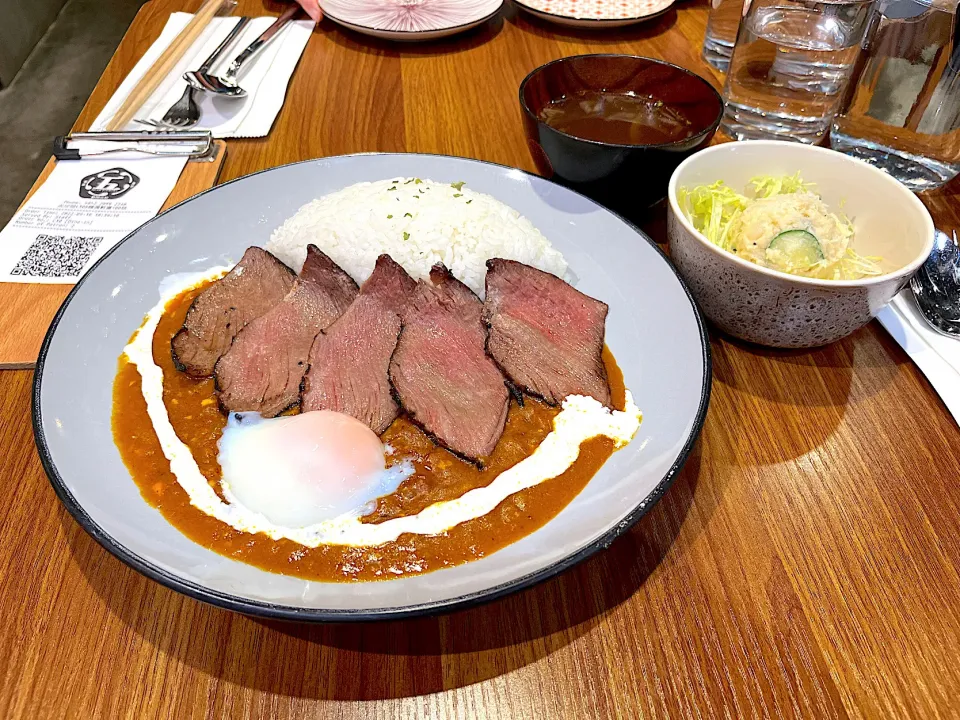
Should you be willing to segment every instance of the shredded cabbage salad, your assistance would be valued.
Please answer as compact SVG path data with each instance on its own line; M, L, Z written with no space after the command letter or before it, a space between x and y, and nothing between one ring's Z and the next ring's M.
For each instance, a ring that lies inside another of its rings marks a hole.
M697 230L715 245L742 258L768 268L812 278L836 280L851 280L881 274L880 258L861 256L850 247L854 234L853 223L841 212L832 212L815 191L815 184L804 182L799 172L791 176L758 176L751 180L746 194L740 194L721 181L678 191L678 201L681 209Z

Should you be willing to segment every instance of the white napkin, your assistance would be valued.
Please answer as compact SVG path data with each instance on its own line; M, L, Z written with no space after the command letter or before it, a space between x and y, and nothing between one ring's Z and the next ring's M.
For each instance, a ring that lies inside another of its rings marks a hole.
M960 339L953 339L932 330L923 318L916 304L912 291L908 288L903 291L877 315L878 320L904 349L934 387L958 423L960 423Z
M267 135L282 106L289 80L304 49L314 26L313 21L293 21L256 56L247 63L239 78L239 83L249 94L241 99L232 99L199 92L194 95L202 113L200 122L192 129L212 131L216 138L259 137ZM186 85L182 77L184 72L197 69L231 30L239 17L215 18L135 116L159 121L170 106L180 98ZM128 75L92 125L91 131L105 130L106 125L139 80L191 19L188 13L177 12L171 15L162 33ZM223 73L238 54L276 20L272 17L260 17L252 20L211 70L217 74ZM132 121L124 130L143 130L148 128Z

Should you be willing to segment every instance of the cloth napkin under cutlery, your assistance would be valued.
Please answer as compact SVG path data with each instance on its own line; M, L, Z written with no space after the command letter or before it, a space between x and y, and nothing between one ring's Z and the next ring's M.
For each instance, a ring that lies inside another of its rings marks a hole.
M878 320L902 347L928 379L956 420L960 424L960 340L941 335L930 327L923 318L909 288L904 290L877 315Z
M218 138L262 137L268 134L283 104L289 80L308 41L314 25L313 21L293 21L249 64L238 81L249 93L245 98L225 98L197 92L195 96L202 113L200 121L193 129L208 129ZM215 18L135 116L142 119L160 120L166 111L182 95L185 85L182 73L196 69L226 36L238 21L238 17ZM162 33L131 71L91 126L92 131L103 130L138 81L190 20L191 14L178 12L171 15ZM236 56L275 21L274 17L260 17L252 20L211 71L221 75ZM124 129L143 130L145 126L132 122Z

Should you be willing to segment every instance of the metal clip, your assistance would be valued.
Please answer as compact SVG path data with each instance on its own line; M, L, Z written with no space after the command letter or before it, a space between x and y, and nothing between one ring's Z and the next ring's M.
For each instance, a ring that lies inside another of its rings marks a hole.
M187 157L193 160L206 160L214 154L215 146L211 131L159 131L91 132L81 132L55 137L53 145L53 155L58 160L78 160L88 157L94 157L123 152L130 152L161 157Z

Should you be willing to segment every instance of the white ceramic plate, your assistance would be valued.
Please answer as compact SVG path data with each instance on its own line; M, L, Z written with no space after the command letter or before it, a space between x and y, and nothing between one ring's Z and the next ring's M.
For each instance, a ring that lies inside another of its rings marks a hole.
M710 359L703 321L688 292L661 251L636 228L589 199L553 183L518 170L467 159L415 154L376 154L327 158L276 168L224 184L184 202L141 227L100 260L71 292L49 329L35 370L34 427L40 456L57 494L80 524L109 551L134 568L169 587L215 605L255 615L307 620L362 620L436 612L492 599L551 577L611 543L655 504L674 480L701 429L710 393ZM445 182L463 181L474 190L491 194L528 217L567 258L579 289L610 304L605 336L645 417L636 438L613 455L570 505L538 531L481 560L415 577L364 583L322 583L272 573L223 557L189 540L143 500L121 459L111 435L112 386L120 353L148 310L157 302L160 282L169 275L235 262L250 244L264 245L275 228L310 200L356 183L410 175Z
M675 0L515 0L517 5L524 10L546 21L571 27L587 29L614 28L626 26L652 19L666 12L672 5Z
M502 0L320 0L320 5L325 15L335 22L357 32L388 40L412 42L439 39L474 28L494 16L502 6Z

